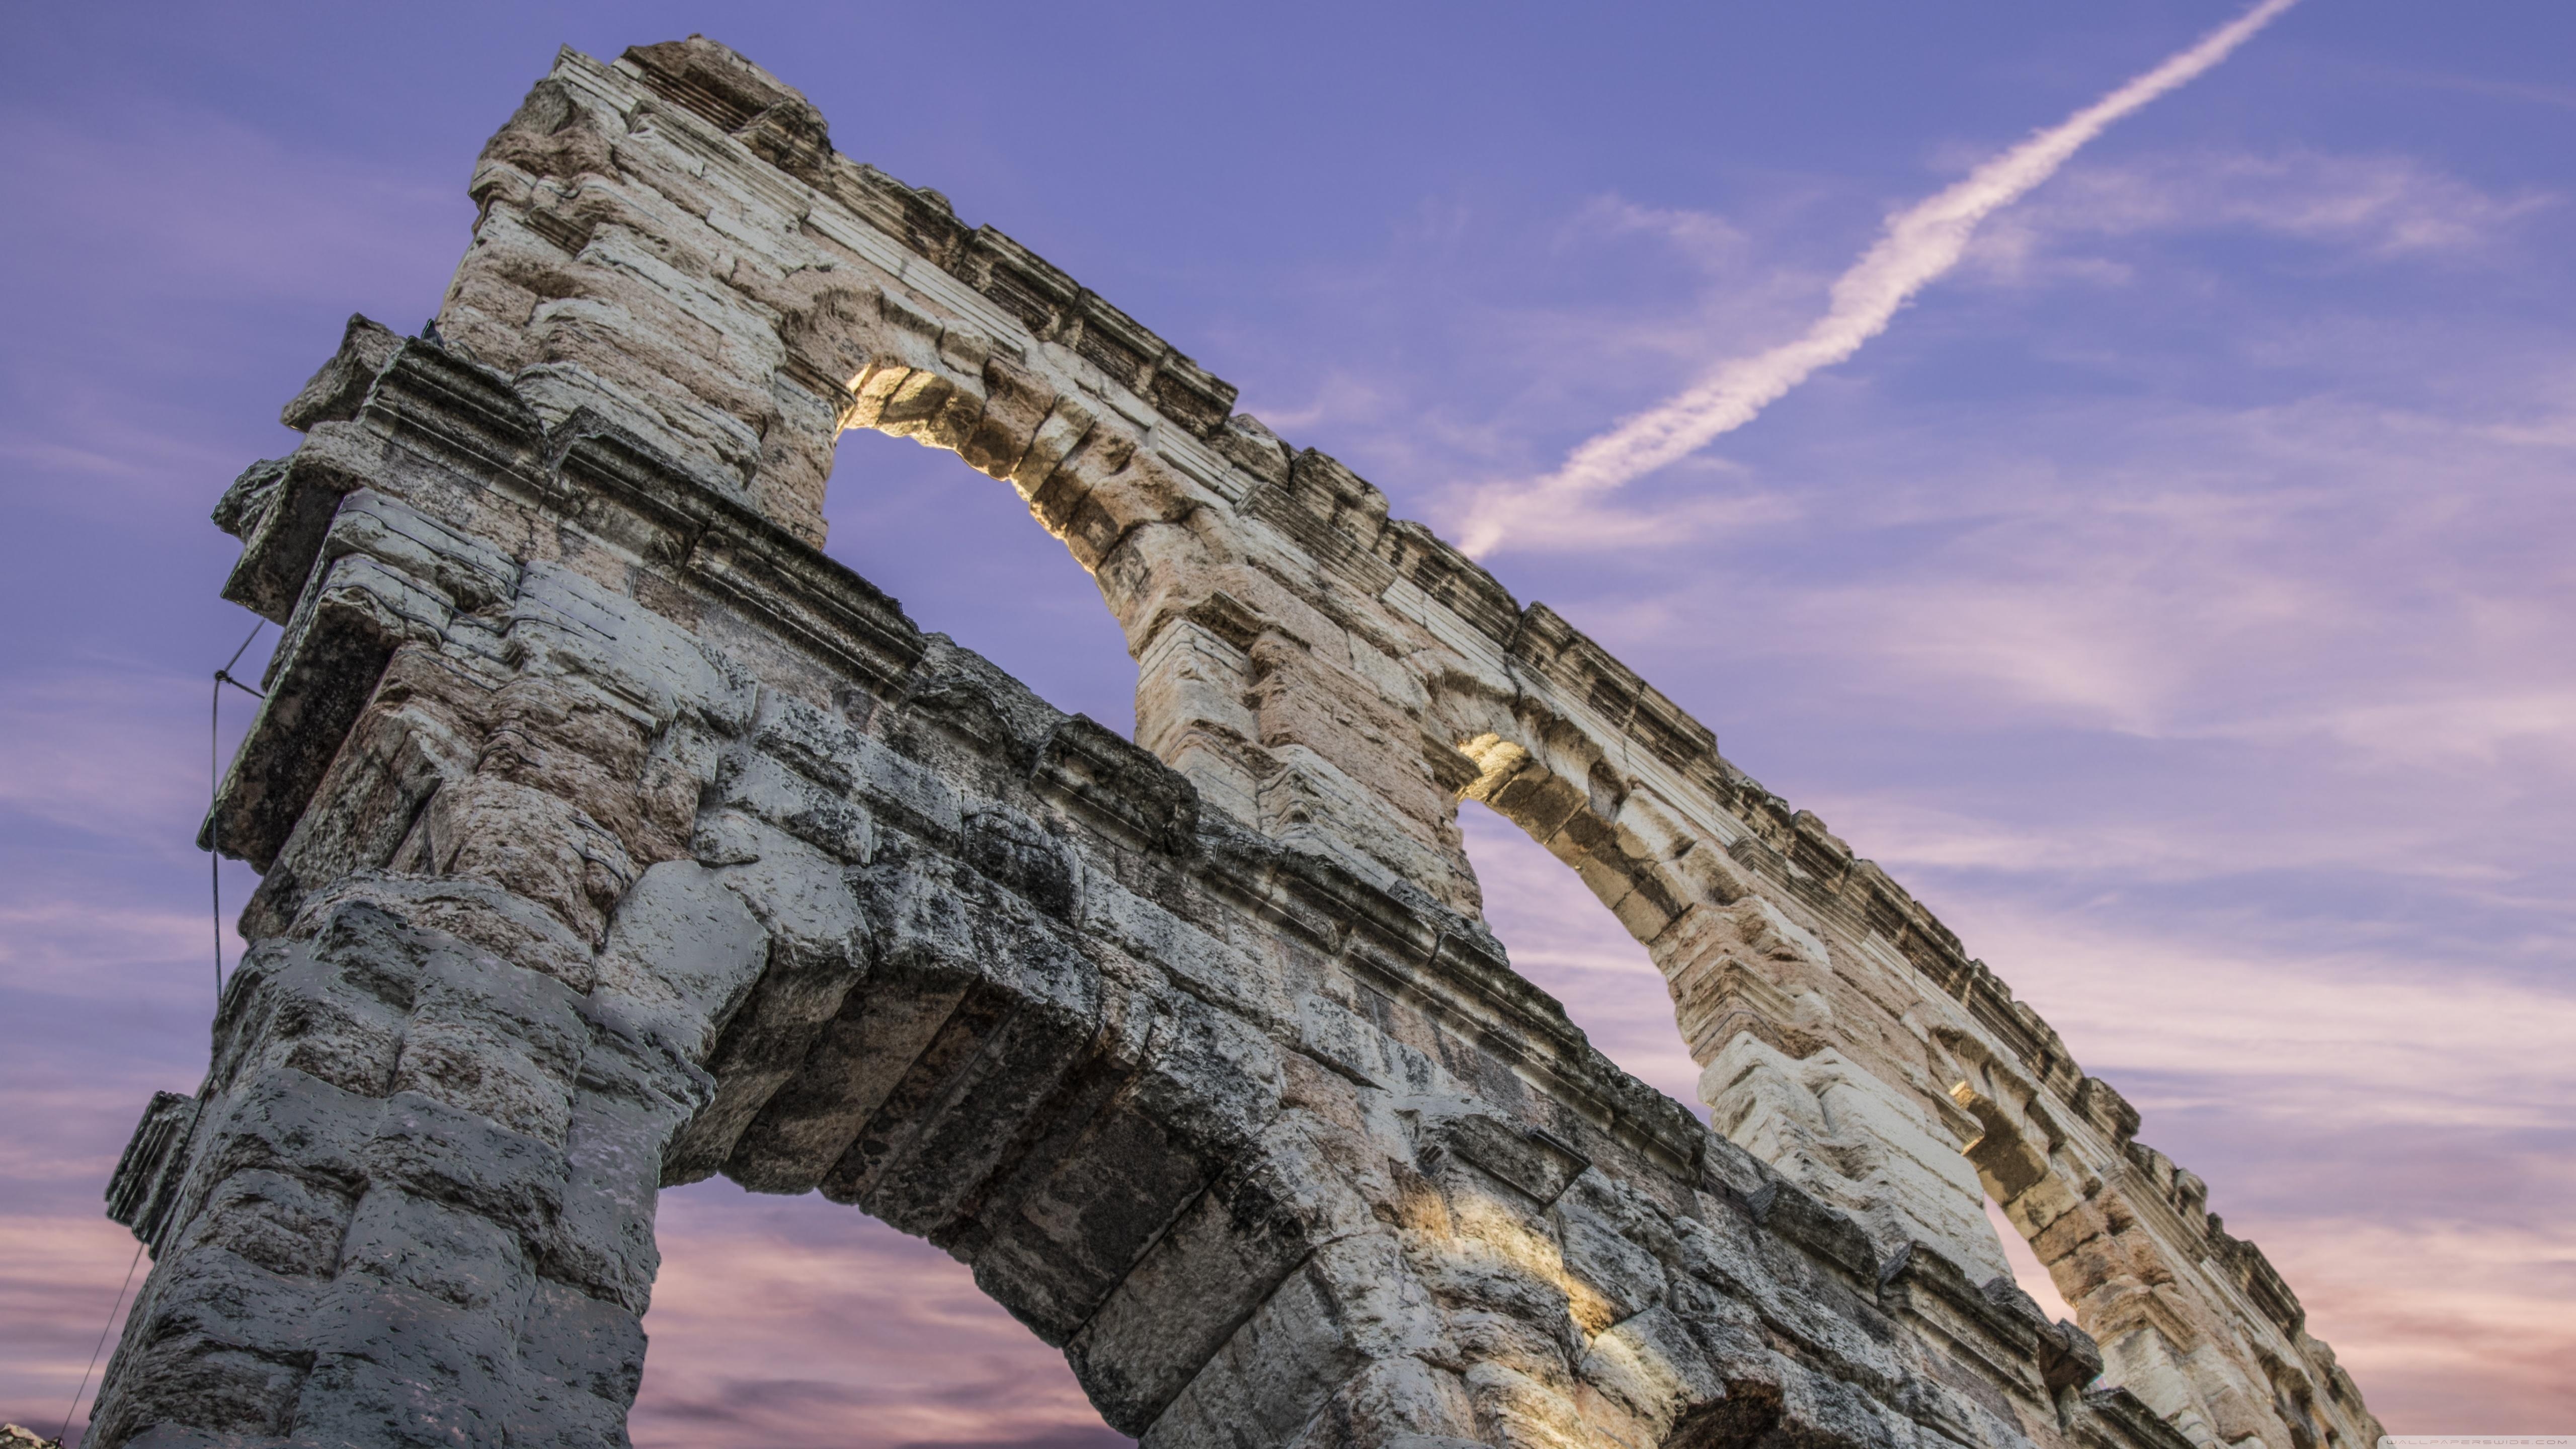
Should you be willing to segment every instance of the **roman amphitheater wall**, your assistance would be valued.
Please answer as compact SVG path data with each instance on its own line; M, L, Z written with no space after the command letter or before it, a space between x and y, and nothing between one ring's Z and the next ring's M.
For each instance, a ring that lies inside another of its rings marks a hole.
M97 1409L98 1443L617 1443L642 1370L657 1188L721 1173L759 1192L819 1192L940 1245L1071 1364L1108 1423L1151 1444L1914 1444L2367 1449L2379 1429L2270 1264L2206 1211L2207 1186L2137 1140L2138 1114L1889 876L1719 755L1714 734L1542 604L1526 605L1346 467L1233 411L1236 390L1006 235L839 153L805 98L737 54L697 37L600 62L567 50L480 158L475 236L432 329L408 339L361 318L284 416L306 441L241 476L216 512L245 548L224 593L287 631L203 841L262 870L203 1088L154 1102L110 1195L155 1256ZM833 443L849 427L915 438L1010 486L1096 582L1139 667L1135 741L1054 709L821 553ZM1456 819L1462 799L1492 807L1574 870L1665 973L1715 1131L1607 1062L1489 934ZM2014 1285L1983 1210L1990 1197L2027 1238L2081 1324L2051 1324Z

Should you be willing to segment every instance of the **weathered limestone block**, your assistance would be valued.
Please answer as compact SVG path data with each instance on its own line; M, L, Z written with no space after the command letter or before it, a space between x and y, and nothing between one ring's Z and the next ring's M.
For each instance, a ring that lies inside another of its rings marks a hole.
M1888 1251L1913 1241L1935 1244L1965 1260L1982 1280L2010 1274L1990 1231L1980 1231L1984 1200L1974 1169L1938 1129L1904 1104L1869 1089L1866 1078L1837 1050L1823 1047L1804 1059L1791 1059L1759 1037L1746 1032L1713 1057L1703 1074L1702 1095L1712 1106L1712 1123L1808 1190L1856 1214Z
M505 1407L512 1395L510 1352L537 1252L563 1202L562 1132L576 1097L572 1068L583 1038L572 993L551 977L504 963L453 936L406 925L369 902L346 899L307 938L264 943L228 984L216 1055L155 1263L103 1392L95 1430L115 1442L158 1422L210 1432L369 1442L425 1442Z

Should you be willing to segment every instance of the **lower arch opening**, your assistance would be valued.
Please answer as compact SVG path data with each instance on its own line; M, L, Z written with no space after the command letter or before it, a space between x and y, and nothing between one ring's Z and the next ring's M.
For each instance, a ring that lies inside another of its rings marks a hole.
M1060 1449L1118 1449L1133 1442L1105 1426L1086 1400L1065 1358L980 1291L969 1268L936 1247L818 1194L761 1196L720 1177L662 1192L656 1230L664 1258L644 1326L652 1342L629 1430L636 1449L695 1449L708 1444L755 1444L781 1449L941 1449L1008 1444Z

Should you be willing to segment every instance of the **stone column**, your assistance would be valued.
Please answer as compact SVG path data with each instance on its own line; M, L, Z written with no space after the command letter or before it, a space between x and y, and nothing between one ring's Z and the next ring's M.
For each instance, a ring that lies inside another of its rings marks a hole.
M264 703L209 821L208 840L263 867L265 879L242 917L253 944L222 995L209 1074L193 1103L156 1109L120 1167L110 1200L156 1257L93 1411L95 1443L616 1444L638 1383L655 1254L651 1225L668 1143L712 1097L707 1061L717 1028L765 967L770 934L741 896L686 854L699 781L683 757L732 703L706 660L576 573L516 558L360 483L456 486L364 424L305 416L315 435L291 461L253 468L217 515L250 541L231 587L286 624ZM352 326L350 347L315 383L393 366L398 348L377 329Z
M1764 899L1750 895L1729 908L1703 908L1656 942L1655 956L1672 988L1682 1031L1703 1071L1699 1089L1716 1128L1816 1196L1854 1215L1886 1253L1920 1241L1945 1254L1979 1283L2011 1274L1985 1210L1977 1172L1946 1128L1830 1043L1838 1031L1824 990L1835 968L1827 945Z
M529 902L477 880L356 882L308 908L296 934L259 943L228 985L193 1130L155 1174L155 1263L103 1385L92 1429L100 1446L211 1442L218 1436L360 1444L617 1444L642 1371L644 1313L658 1259L651 1230L665 1144L711 1092L699 1065L714 1013L751 984L765 956L764 934L743 905L692 862L651 868L620 903L599 954Z

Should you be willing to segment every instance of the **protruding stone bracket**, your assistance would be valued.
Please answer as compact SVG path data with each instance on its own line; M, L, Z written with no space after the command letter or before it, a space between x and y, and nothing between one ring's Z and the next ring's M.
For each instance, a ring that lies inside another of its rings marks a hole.
M182 1149L196 1119L198 1104L193 1096L157 1091L137 1124L105 1191L109 1219L132 1229L147 1248L157 1250L170 1225L177 1202L177 1180L187 1161Z

